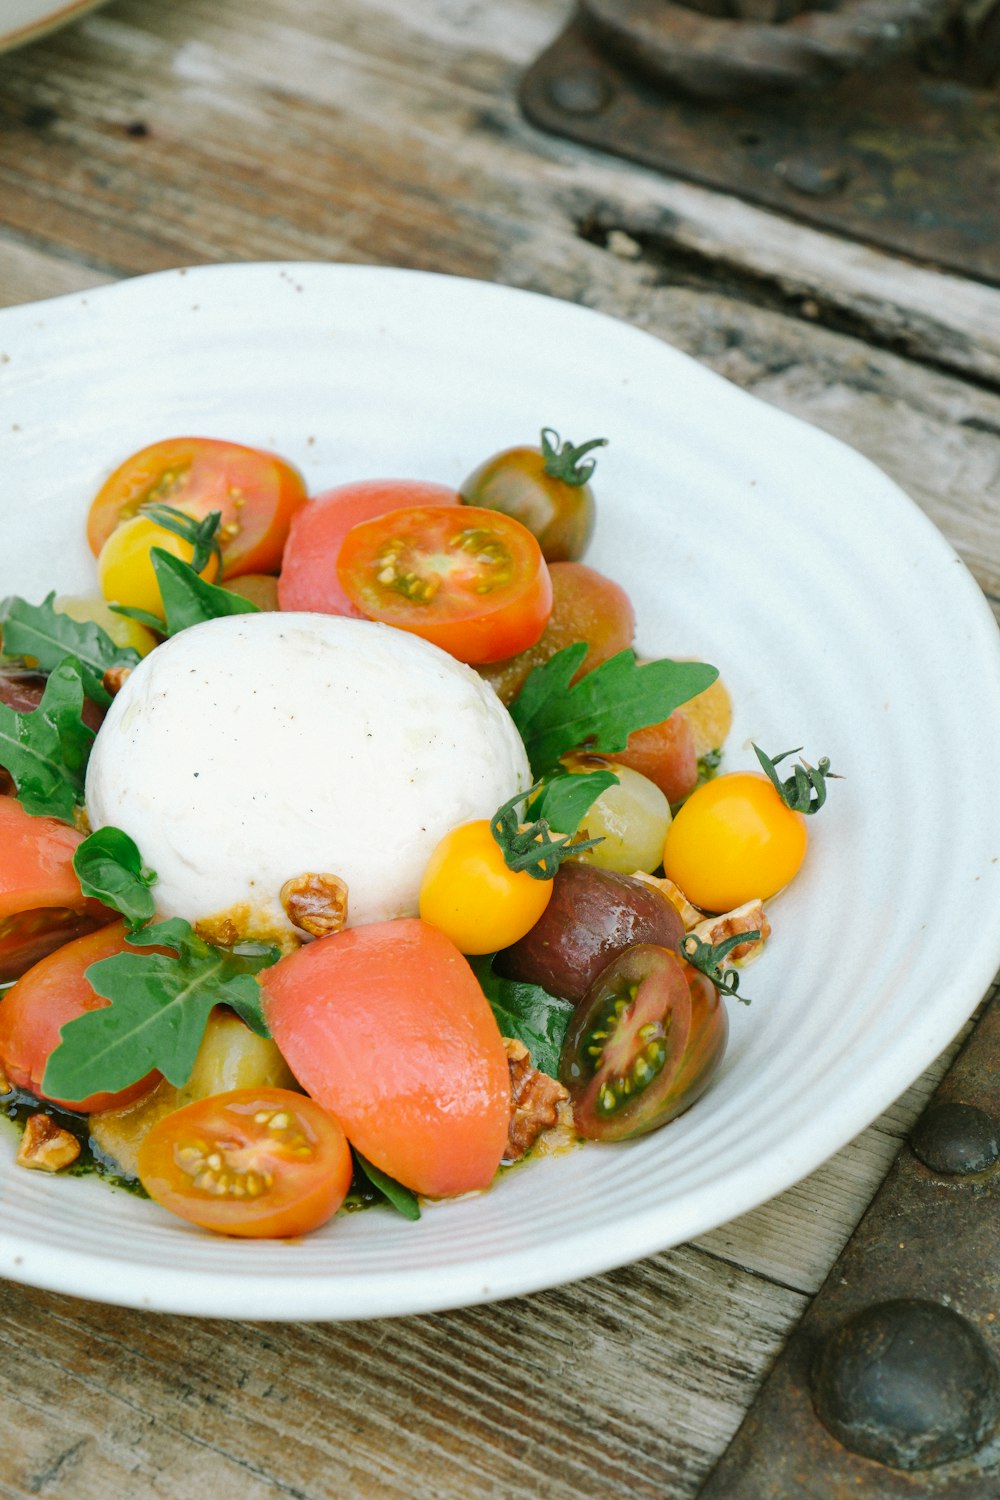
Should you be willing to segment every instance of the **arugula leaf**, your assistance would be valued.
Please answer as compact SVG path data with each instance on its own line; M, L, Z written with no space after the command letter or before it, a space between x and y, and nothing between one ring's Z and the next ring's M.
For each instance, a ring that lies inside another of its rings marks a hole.
M583 744L597 751L615 752L624 749L631 732L666 719L676 708L708 687L718 676L717 669L704 663L660 660L639 665L631 648L623 650L569 686L586 655L587 645L579 641L555 654L549 661L533 669L509 710L523 740L533 769L543 770L554 764L564 753Z
M85 695L82 668L75 658L66 657L50 674L38 708L22 714L0 703L0 763L14 780L19 800L27 812L35 816L52 816L72 823L76 806L82 803L86 765L95 734L83 721L82 714Z
M504 978L495 973L492 966L493 955L469 957L469 963L490 1005L502 1035L519 1040L528 1048L533 1066L553 1077L558 1077L560 1053L574 1007L571 1003L552 996L540 986Z
M110 705L111 697L103 687L102 679L109 667L133 667L140 661L139 653L133 649L119 646L95 622L79 622L54 608L54 591L39 605L33 605L15 595L0 602L0 624L5 654L36 659L41 671L51 671L70 655L80 664L86 696L103 707Z
M167 636L172 636L193 625L224 616L257 612L257 607L250 601L202 579L192 566L161 548L153 547L150 554L164 606Z
M151 920L155 912L154 900L150 888L156 881L156 873L145 866L139 851L131 837L118 828L108 826L94 832L79 845L74 854L73 864L84 894L96 898L119 912L133 930Z
M555 772L545 780L541 794L531 807L531 817L546 820L551 829L573 836L577 831L583 818L600 795L610 786L619 784L619 777L612 771L599 770L586 773Z
M380 1170L367 1160L357 1149L352 1147L354 1158L364 1176L386 1199L393 1208L409 1221L420 1220L421 1212L417 1197L412 1191Z
M96 992L111 1002L107 1007L85 1013L62 1027L60 1044L50 1056L43 1080L43 1091L64 1099L83 1099L94 1093L119 1091L156 1068L177 1088L188 1081L210 1012L217 1003L230 1006L258 1035L268 1035L262 1012L259 985L254 975L280 957L275 948L231 953L208 944L183 919L174 918L146 927L125 939L132 948L166 947L174 953L123 952L90 965L85 975Z

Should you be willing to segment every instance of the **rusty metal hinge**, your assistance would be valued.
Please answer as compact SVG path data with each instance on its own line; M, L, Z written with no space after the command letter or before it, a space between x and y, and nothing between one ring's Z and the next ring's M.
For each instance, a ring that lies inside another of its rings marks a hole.
M1000 283L1000 0L740 0L582 0L568 28L532 66L521 84L521 102L528 117L540 127L670 173L722 189L841 233L989 282Z

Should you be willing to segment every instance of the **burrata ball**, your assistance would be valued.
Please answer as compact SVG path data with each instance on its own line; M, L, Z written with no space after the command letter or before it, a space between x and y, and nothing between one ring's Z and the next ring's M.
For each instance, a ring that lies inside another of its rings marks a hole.
M284 883L304 874L334 875L347 884L348 926L417 914L420 880L436 843L457 823L492 816L501 804L531 783L524 747L501 701L473 670L415 636L374 622L308 613L259 613L220 618L185 630L152 651L125 680L96 739L87 773L86 806L92 828L114 825L130 835L157 876L153 891L158 912L240 936L280 940L298 936L279 899Z

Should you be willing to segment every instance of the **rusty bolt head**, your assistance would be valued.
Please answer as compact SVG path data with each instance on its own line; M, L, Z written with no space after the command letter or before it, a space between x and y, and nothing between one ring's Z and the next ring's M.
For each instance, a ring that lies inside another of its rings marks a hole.
M551 103L565 113L581 116L591 116L602 112L611 101L612 89L605 75L595 68L578 68L554 76L547 82L547 92Z
M942 1304L918 1299L899 1299L878 1303L847 1320L825 1340L813 1369L813 1402L819 1419L846 1449L905 1471L925 1468L973 1453L985 1440L1000 1416L1000 1372L983 1338L967 1319Z
M911 1136L910 1144L918 1159L932 1171L941 1175L978 1176L991 1173L1000 1167L1000 1129L990 1115L975 1106L955 1102L936 1105L928 1109L918 1122Z

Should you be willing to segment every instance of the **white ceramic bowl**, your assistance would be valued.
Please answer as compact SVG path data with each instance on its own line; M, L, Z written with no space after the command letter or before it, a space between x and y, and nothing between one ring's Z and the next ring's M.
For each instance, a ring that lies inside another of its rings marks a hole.
M1000 812L993 792L1000 730L1000 655L995 625L973 580L934 527L884 475L836 441L751 398L652 337L579 307L500 287L395 270L316 265L214 267L171 272L0 314L0 465L3 513L0 595L90 588L95 573L81 533L87 503L104 476L128 452L162 437L190 431L278 449L300 466L316 489L361 476L400 475L457 483L485 455L553 426L575 441L607 435L596 480L600 518L589 561L629 587L644 653L700 655L720 666L738 709L725 764L751 766L750 737L775 751L801 744L843 774L814 828L805 872L773 905L774 940L743 981L753 1006L732 1005L731 1045L715 1087L686 1115L657 1134L624 1146L590 1147L514 1171L483 1197L432 1207L415 1226L382 1209L342 1218L303 1242L248 1244L208 1236L94 1180L57 1180L13 1169L14 1139L0 1137L0 1274L64 1292L177 1312L256 1318L347 1318L422 1311L512 1295L599 1271L697 1235L791 1185L863 1128L928 1065L978 1003L1000 957Z

